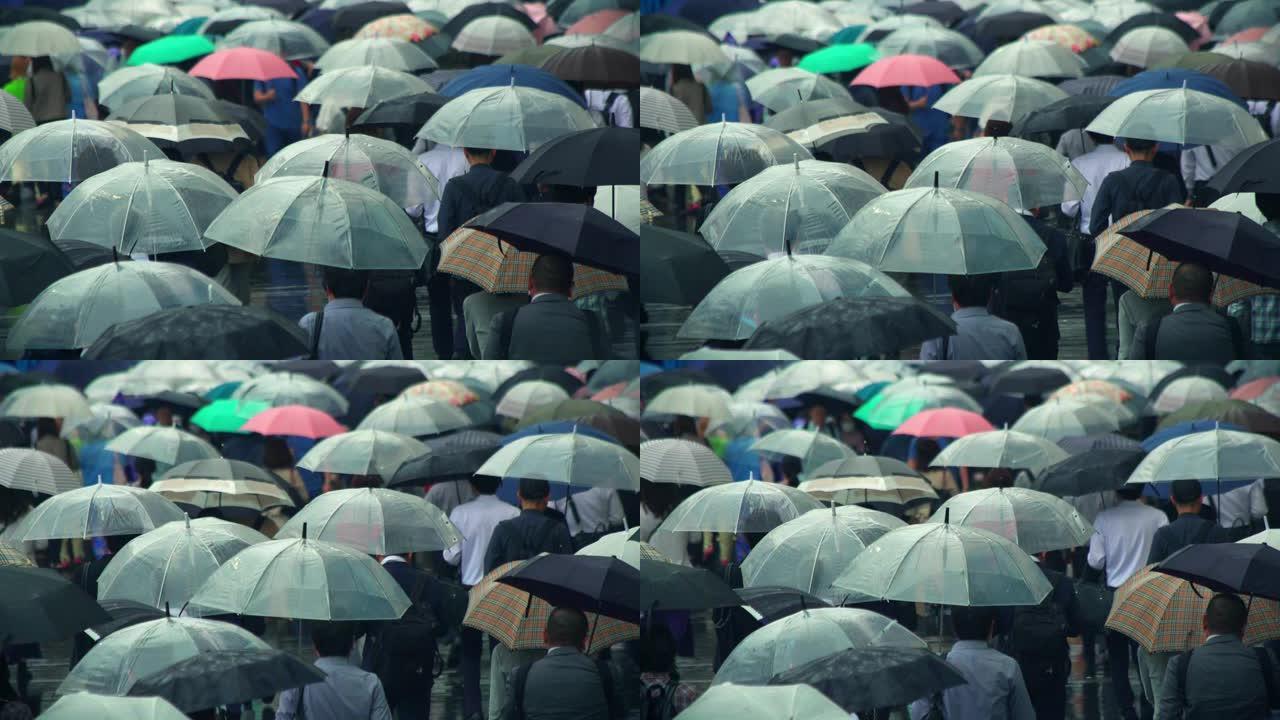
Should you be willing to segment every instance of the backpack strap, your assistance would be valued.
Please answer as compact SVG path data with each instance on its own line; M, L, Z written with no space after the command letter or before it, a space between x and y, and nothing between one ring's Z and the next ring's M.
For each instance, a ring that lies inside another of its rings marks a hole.
M320 359L319 352L319 346L324 316L324 310L322 307L316 314L312 329L309 348L309 359L315 360Z
M502 358L493 358L496 359L510 359L512 337L518 313L524 306L520 306L513 310L503 314L503 321L500 328L499 341L499 346L502 352Z
M1156 347L1160 326L1164 319L1164 315L1147 323L1144 336L1145 346L1145 357L1140 359L1152 360L1156 359Z
M609 718L613 719L622 717L623 713L616 700L614 689L614 680L612 671L608 661L602 658L596 658L595 663L599 674L607 705Z

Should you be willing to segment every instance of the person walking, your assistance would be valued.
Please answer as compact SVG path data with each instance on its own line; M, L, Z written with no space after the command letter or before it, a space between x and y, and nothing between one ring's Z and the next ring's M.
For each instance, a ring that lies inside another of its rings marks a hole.
M547 480L532 478L521 478L517 493L521 510L517 516L497 523L485 553L485 573L489 572L505 563L532 558L541 553L573 554L573 549L567 525L562 521L551 517L546 513L550 489Z
M437 655L437 641L446 631L448 613L443 592L435 578L414 568L412 554L383 556L378 560L410 599L412 604L401 619L376 624L366 638L363 650L362 668L376 674L383 685L389 709L397 720L429 720L431 696Z
M1238 321L1211 306L1214 278L1209 269L1194 263L1184 263L1175 268L1169 288L1169 302L1173 309L1169 314L1153 318L1138 325L1134 334L1130 356L1135 359L1156 360L1174 360L1189 364L1221 364L1246 358L1248 351L1243 330Z
M1022 337L1016 325L991 314L987 308L992 296L992 287L987 277L958 275L948 277L955 312L951 316L957 326L957 333L949 337L927 340L921 345L920 360L1026 360L1027 355Z
M253 101L260 107L267 124L264 141L267 157L272 157L283 148L302 139L307 133L304 127L309 115L309 106L297 102L293 99L307 83L305 71L298 62L289 64L294 73L292 77L274 79L266 81L255 81L253 85Z
M324 681L281 692L276 715L277 720L393 720L387 702L382 685L377 676L353 665L348 658L354 645L354 632L349 624L338 622L314 623L310 631L317 659L314 665L326 675Z
M328 301L321 310L304 315L298 323L309 336L310 355L314 359L356 360L402 359L399 337L391 320L364 306L363 301L368 289L369 280L367 272L326 266L323 273L323 284Z
M1070 655L1067 637L1078 635L1078 613L1074 586L1067 576L1044 565L1046 553L1036 558L1041 571L1053 590L1038 605L1010 608L1002 649L1017 661L1037 720L1064 720L1066 711L1066 688L1070 673Z
M1216 523L1200 515L1203 504L1202 486L1198 480L1184 479L1171 482L1170 497L1177 514L1176 520L1155 531L1146 564L1160 563L1179 550L1191 544L1221 543L1230 541L1225 530Z
M622 717L624 705L617 693L613 672L606 662L594 660L585 654L588 630L587 620L582 611L573 608L555 607L550 614L544 633L544 641L549 650L543 658L517 669L508 682L505 720L615 720Z
M909 709L912 720L921 720L938 708L947 720L1035 720L1036 716L1017 661L989 646L996 624L996 611L989 607L955 607L951 613L957 640L945 658L965 679L966 683L945 690L938 696L914 702Z
M584 358L608 359L610 354L599 319L593 313L579 309L570 299L573 286L573 263L566 257L548 254L539 256L534 262L529 281L530 303L513 310L499 313L491 319L483 359L516 359L558 365L572 364Z

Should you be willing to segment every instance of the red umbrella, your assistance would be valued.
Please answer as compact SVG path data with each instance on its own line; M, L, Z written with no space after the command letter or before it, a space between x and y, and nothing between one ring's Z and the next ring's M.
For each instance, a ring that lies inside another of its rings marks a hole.
M620 9L605 9L587 15L571 25L566 29L565 34L584 34L591 35L600 34L619 20L631 14L629 11Z
M1230 398L1249 401L1255 399L1263 394L1273 385L1280 382L1280 376L1267 376L1250 381L1234 389L1230 394Z
M947 407L922 411L914 415L892 432L896 435L909 435L917 437L933 437L956 438L979 432L991 431L995 429L988 420L978 413L957 408Z
M930 56L904 54L888 57L877 61L864 69L854 78L850 85L866 85L878 88L900 86L928 87L933 85L958 84L961 80L950 68L940 61Z
M303 405L287 405L269 409L257 414L241 427L241 431L258 433L264 435L285 435L317 439L345 433L348 429L326 413Z
M189 71L189 75L215 80L226 80L230 79L267 81L273 79L296 77L294 71L286 61L277 55L260 49L245 47L217 51L203 58Z
M1268 31L1270 27L1252 27L1236 33L1224 40L1222 44L1245 43L1251 43L1260 40Z

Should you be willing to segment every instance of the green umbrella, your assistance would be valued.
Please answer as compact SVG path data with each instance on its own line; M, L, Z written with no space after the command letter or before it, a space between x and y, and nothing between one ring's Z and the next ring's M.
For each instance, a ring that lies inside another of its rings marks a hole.
M205 35L169 35L140 45L130 53L126 65L133 66L148 64L164 65L169 64L176 64L212 53L216 50L215 46Z
M711 687L681 713L681 720L723 720L728 717L737 720L848 720L850 714L809 685L746 686L726 683Z
M363 430L380 430L412 437L438 435L472 426L473 422L464 412L446 402L420 395L407 395L398 397L377 407L364 418L356 429Z
M1068 459L1069 455L1055 444L1037 436L1011 430L996 430L976 433L957 439L948 445L934 460L930 467L957 467L1006 468L1014 470L1028 470L1037 475L1050 466Z
M641 158L641 182L648 185L663 184L681 184L704 185L737 184L752 178L770 166L810 159L810 152L778 130L754 124L723 121L699 126L670 135L655 146Z
M436 112L418 132L417 137L456 147L488 148L528 152L561 135L594 128L596 124L587 111L566 97L552 92L514 85L476 88L453 99Z
M980 413L983 408L966 393L956 388L943 385L925 385L913 388L905 388L895 392L881 392L858 408L854 416L874 429L891 430L901 425L914 415L924 410L945 407L953 407Z
M922 25L896 29L881 39L877 44L877 49L882 57L907 54L920 55L932 57L953 68L977 66L983 59L984 53L970 38L958 32L939 26Z
M1055 398L1047 401L1031 409L1018 418L1011 429L1056 442L1068 437L1081 437L1094 434L1120 431L1120 424L1117 416L1091 403L1067 398Z
M752 444L749 449L754 452L794 457L799 459L806 468L813 469L825 463L855 456L856 452L844 443L818 430L785 429L769 433Z
M1024 38L997 48L974 70L973 76L1005 74L1034 78L1069 78L1080 77L1084 74L1085 62L1071 50L1051 40L1029 40Z
M318 472L365 476L375 475L389 480L404 463L427 453L427 447L413 438L395 433L378 430L356 430L326 438L312 447L297 463L297 467Z
M993 197L1020 211L1079 200L1087 187L1087 182L1068 159L1046 145L1010 137L990 137L947 143L931 153L920 163L905 184L903 188L922 188L932 186L936 178L940 186L977 192Z
M92 717L98 720L187 720L187 716L165 699L157 697L119 697L79 692L75 692L61 697L39 716L43 720L80 720L86 717Z
M462 540L461 535L442 510L417 496L389 489L365 487L331 491L314 498L283 526L276 535L277 539L301 537L305 525L309 534L316 539L352 546L361 552L373 555L442 550L455 546Z
M805 493L789 486L754 480L748 480L703 488L674 507L657 531L679 531L748 532L764 533L811 510L822 509L822 505Z
M232 396L243 401L262 401L273 407L279 407L287 405L302 405L323 411L334 417L342 417L348 412L348 401L330 386L301 373L277 372L261 375L244 382L237 387Z
M221 455L213 446L198 436L173 427L149 426L141 426L125 431L105 445L106 450L125 455L150 459L160 464L175 465L196 460L217 458Z
M855 44L839 44L830 46L805 55L797 65L800 69L821 74L849 72L862 68L878 60L880 55L875 46L867 43L857 43Z
M1012 541L1026 552L1032 554L1088 545L1094 529L1070 503L1044 492L1015 487L1011 488L992 488L965 492L948 499L930 518L929 523L937 523L945 520L961 526L986 530Z
M1200 91L1183 88L1168 88L1135 92L1122 96L1102 111L1085 130L1115 137L1129 137L1189 145L1227 145L1243 147L1267 141L1267 137L1260 124L1242 107L1229 100Z
M638 491L640 478L639 459L624 447L616 443L574 433L537 434L522 437L504 446L491 456L474 474L497 477L532 478L582 487L598 487Z
M31 509L21 520L6 533L6 539L12 543L61 538L84 538L141 534L165 523L183 519L184 515L177 506L157 493L130 486L99 483L55 495Z
M783 111L804 101L831 98L843 98L849 96L849 91L845 86L817 73L792 67L772 69L758 74L746 81L746 86L751 95L752 100L775 112Z
M189 420L209 433L236 433L243 432L239 429L254 416L270 407L266 402L244 402L229 398L214 401L196 411Z
M1032 111L1066 97L1067 93L1053 85L1040 80L1009 74L995 74L976 77L962 82L945 93L934 105L934 109L951 115L978 119L980 125L984 125L990 120L1006 121L1015 124Z
M1215 428L1211 430L1183 435L1162 444L1145 457L1128 479L1129 484L1167 482L1182 479L1196 479L1201 481L1271 479L1280 478L1280 442L1259 434Z

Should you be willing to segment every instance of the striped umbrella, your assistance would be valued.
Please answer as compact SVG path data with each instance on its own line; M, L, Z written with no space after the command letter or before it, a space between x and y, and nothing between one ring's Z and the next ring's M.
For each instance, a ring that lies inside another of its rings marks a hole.
M47 495L55 495L81 486L79 478L62 460L53 455L39 450L20 448L0 449L0 486L16 490L26 490Z
M4 544L0 544L0 566L33 566L34 564L24 552L17 548Z
M703 487L732 482L732 475L723 461L705 445L682 439L664 438L642 442L640 449L640 477L653 482Z
M1213 593L1202 588L1195 588L1190 581L1154 571L1152 566L1146 566L1117 589L1106 626L1134 640L1149 652L1181 652L1201 645L1204 612ZM1280 637L1280 603L1255 596L1250 603L1243 640L1247 646Z
M640 87L640 127L670 133L675 133L691 129L700 124L699 120L695 118L689 108L680 100L660 90L647 87Z
M35 120L22 102L9 93L2 93L0 97L0 130L8 131L9 135L14 135L35 126Z

